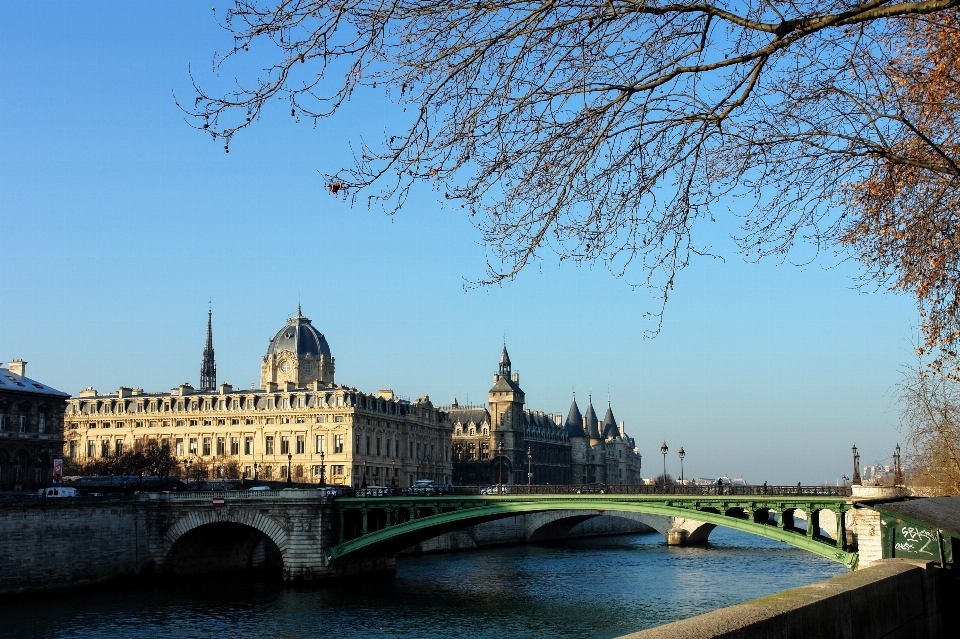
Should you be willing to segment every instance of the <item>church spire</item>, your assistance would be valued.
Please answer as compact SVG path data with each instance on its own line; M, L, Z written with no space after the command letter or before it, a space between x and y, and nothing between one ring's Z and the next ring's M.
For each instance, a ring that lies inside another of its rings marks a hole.
M200 390L216 390L216 368L214 354L212 331L212 308L208 308L208 320L206 342L203 354L203 360L201 370Z

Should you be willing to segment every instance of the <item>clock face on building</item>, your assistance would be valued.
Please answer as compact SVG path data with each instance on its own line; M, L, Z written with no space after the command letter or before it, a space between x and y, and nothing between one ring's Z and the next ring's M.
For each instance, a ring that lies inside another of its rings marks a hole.
M303 363L302 368L305 373L310 374L314 371L314 364L311 362L307 362Z
M280 370L285 373L287 373L291 371L292 367L291 363L288 361L283 361L280 366Z

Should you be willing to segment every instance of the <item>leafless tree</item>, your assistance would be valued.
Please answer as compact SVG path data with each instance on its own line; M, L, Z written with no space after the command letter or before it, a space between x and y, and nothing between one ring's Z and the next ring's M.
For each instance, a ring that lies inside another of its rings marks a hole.
M873 205L900 201L916 214L920 205L901 190L881 189L890 167L907 167L938 183L942 208L956 207L958 183L957 128L960 105L955 77L938 66L947 89L936 96L902 88L936 85L923 61L953 56L958 0L546 0L282 0L269 7L252 0L236 0L221 22L234 38L233 49L213 60L215 73L226 72L230 61L247 56L258 62L254 78L236 78L232 89L210 91L214 79L195 80L195 102L183 106L195 126L229 147L238 132L259 120L269 102L280 100L297 120L315 123L348 108L361 91L381 90L406 114L396 130L384 131L382 139L360 141L346 167L325 175L332 194L355 199L360 192L392 213L404 204L413 186L423 182L472 218L488 249L486 284L508 280L545 253L576 262L600 262L632 284L649 287L665 304L677 274L696 255L711 255L713 248L694 239L694 225L732 216L740 229L735 236L748 260L772 255L788 261L798 240L836 249L845 242L867 266L866 281L917 292L922 311L953 302L953 288L940 289L950 299L932 299L929 288L905 274L905 265L874 241L900 220L858 227ZM944 269L960 264L960 249L945 249L937 237L910 236L904 242L922 238L926 248L945 255ZM955 314L941 326L930 322L930 346L957 338ZM922 115L933 109L939 114L934 123Z
M955 376L942 369L933 369L919 359L916 364L904 371L902 379L897 388L902 409L901 428L908 438L904 466L909 484L932 488L936 494L960 495L960 383Z

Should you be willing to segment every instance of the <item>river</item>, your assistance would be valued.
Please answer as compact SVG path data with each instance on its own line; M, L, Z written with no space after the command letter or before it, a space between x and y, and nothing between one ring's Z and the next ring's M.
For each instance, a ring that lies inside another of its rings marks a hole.
M711 545L698 547L667 547L657 533L566 541L545 545L512 546L458 553L398 558L395 578L353 581L326 587L291 588L272 581L242 577L193 578L141 586L99 588L0 601L0 636L18 637L119 639L132 637L167 638L373 639L386 638L442 639L611 638L845 573L845 567L781 543L719 527L711 535Z

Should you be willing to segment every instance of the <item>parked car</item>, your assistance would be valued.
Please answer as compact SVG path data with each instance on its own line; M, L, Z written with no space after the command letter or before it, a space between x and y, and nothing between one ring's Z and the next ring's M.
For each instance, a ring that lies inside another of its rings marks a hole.
M595 483L593 484L589 484L583 485L574 492L577 494L604 494L606 490L606 485L601 483Z
M497 485L481 488L480 493L482 495L510 494L509 486L506 485L496 486Z
M271 490L271 486L262 485L264 486L254 486L250 488L249 487L249 491L267 491Z
M38 494L42 497L55 498L78 497L79 493L76 488L68 487L58 487L50 487L38 490Z

